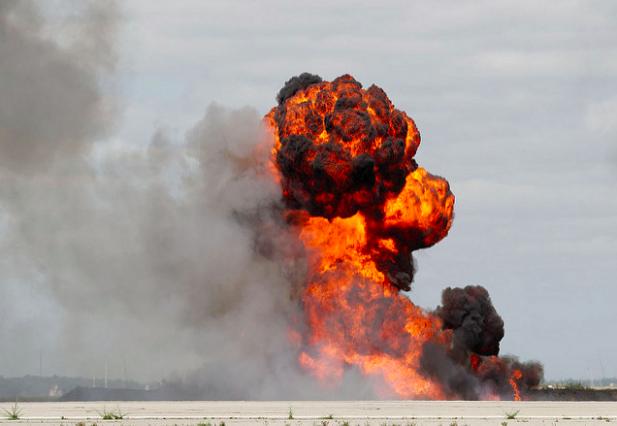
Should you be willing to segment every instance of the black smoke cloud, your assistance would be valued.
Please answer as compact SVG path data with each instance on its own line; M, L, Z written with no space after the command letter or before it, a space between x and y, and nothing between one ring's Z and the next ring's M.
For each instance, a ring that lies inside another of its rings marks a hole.
M277 95L276 99L279 105L285 102L289 98L299 91L313 84L318 83L322 81L321 77L317 75L305 72L297 76L294 76L285 82L284 86L282 87Z
M454 288L448 287L442 291L442 305L434 312L443 320L443 328L454 330L454 345L457 350L467 351L486 356L499 354L499 344L504 335L504 323L492 304L488 291L483 286L467 286L463 288Z
M429 343L423 349L420 362L422 371L428 376L443 384L445 392L452 397L461 397L465 399L481 399L486 396L497 394L506 399L513 397L513 391L510 382L515 370L519 370L523 376L515 381L522 392L538 386L543 378L543 366L537 361L521 362L515 357L509 356L499 357L500 342L504 336L504 323L494 307L487 290L481 286L467 286L463 288L449 287L442 291L442 303L434 312L442 321L442 329L452 331L452 343L450 347Z
M289 79L278 95L279 105L275 110L274 119L278 126L281 145L276 160L284 179L285 200L290 208L305 208L311 215L329 218L351 216L360 210L368 214L385 201L387 195L400 192L404 185L406 176L418 167L412 158L417 147L412 144L405 153L405 142L409 128L404 113L394 108L383 90L374 84L366 90L367 101L363 99L362 84L349 75L343 75L333 80L331 89L323 89L318 93L313 111L306 111L307 105L287 105L282 102L300 90L322 81L321 77L306 73ZM364 150L376 144L377 137L380 142L373 155L365 152L354 155L350 146L332 141L316 144L316 140L323 131L327 131L334 139L347 142L360 138ZM297 116L305 114L305 118L298 129L294 129L288 134L290 126L298 125ZM375 111L375 125L371 123L368 107Z

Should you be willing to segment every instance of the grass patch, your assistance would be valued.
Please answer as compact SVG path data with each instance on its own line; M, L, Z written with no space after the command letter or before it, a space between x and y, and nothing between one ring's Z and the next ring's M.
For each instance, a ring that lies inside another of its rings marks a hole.
M506 417L506 419L508 419L512 420L516 418L520 411L521 410L518 410L514 412L507 412L505 413Z
M9 410L5 409L4 408L4 413L7 420L18 420L21 418L22 412L21 407L20 409L16 401Z
M116 411L109 411L104 407L102 412L99 412L100 417L101 415L102 420L123 420L126 415L126 413L121 412L119 408L118 407Z

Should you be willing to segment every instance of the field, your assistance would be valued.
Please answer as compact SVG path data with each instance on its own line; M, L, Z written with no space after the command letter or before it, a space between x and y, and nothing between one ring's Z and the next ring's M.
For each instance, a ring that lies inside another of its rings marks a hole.
M404 401L322 401L226 402L220 401L190 402L109 402L63 402L0 404L1 423L14 424L33 424L75 426L110 424L135 425L226 425L361 425L431 425L440 426L487 425L583 425L617 423L617 402L474 402L452 401L448 402ZM13 412L18 419L8 419ZM106 421L102 417L113 418Z

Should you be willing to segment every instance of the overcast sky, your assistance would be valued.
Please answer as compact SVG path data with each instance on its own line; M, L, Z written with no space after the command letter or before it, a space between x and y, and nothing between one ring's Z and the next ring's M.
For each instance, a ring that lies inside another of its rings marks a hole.
M456 198L454 224L448 237L434 247L416 254L419 269L410 296L420 307L435 308L444 287L480 284L487 288L507 327L501 351L544 362L546 378L617 376L617 282L617 3L610 1L406 1L235 1L225 0L158 2L135 0L121 3L117 36L118 65L104 80L106 95L115 98L118 109L113 130L97 145L102 151L127 150L148 144L157 130L162 128L171 139L180 139L201 118L211 102L230 107L253 106L263 115L274 105L276 93L289 77L307 71L329 80L348 72L367 87L374 83L383 88L396 106L414 118L423 138L415 160L430 171L448 178Z
M120 75L124 117L116 138L124 143L144 141L155 126L164 126L180 133L213 101L229 106L251 105L264 113L273 106L276 92L288 77L306 71L331 79L349 72L367 87L374 83L382 87L397 107L410 113L422 133L422 144L416 158L420 164L448 179L456 196L456 218L449 236L438 245L417 255L419 270L410 297L424 307L436 306L443 286L481 284L488 289L507 326L501 351L544 361L547 378L617 376L617 304L617 4L611 1L414 2L338 1L287 2L281 1L208 1L154 2L133 0L124 10Z

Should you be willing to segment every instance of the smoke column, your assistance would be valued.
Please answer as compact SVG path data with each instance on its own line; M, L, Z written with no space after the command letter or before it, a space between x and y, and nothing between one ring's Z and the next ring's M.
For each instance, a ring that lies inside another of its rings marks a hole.
M3 1L0 5L0 179L0 244L2 248L0 299L0 374L9 376L33 373L38 367L42 347L47 373L103 377L105 360L109 359L109 375L120 376L124 358L130 378L154 381L176 372L181 379L186 371L199 378L199 390L215 398L281 397L282 376L287 386L318 395L316 386L302 375L288 349L287 329L290 304L288 274L275 259L264 257L258 250L254 224L262 205L271 205L280 199L280 190L264 169L269 161L269 150L260 150L267 137L260 115L252 107L233 111L212 105L183 139L175 140L155 128L150 142L128 141L121 145L107 143L118 121L120 109L113 90L117 30L121 14L116 4L108 1L74 2L65 5L71 14L48 18L34 1ZM285 230L276 233L280 248L284 246Z

